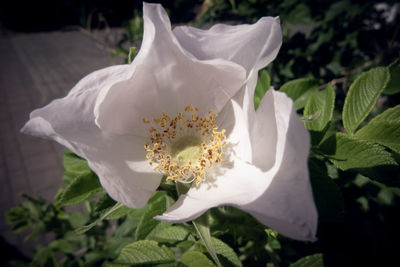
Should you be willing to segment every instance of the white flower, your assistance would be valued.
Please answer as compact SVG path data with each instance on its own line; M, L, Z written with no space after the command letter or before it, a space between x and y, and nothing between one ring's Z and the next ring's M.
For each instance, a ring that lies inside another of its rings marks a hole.
M254 24L237 26L217 25L208 30L201 30L189 27L177 27L172 32L169 19L160 5L144 4L144 35L141 49L132 64L115 66L93 72L81 80L65 98L55 100L48 105L32 112L29 120L21 131L29 134L53 139L87 160L110 196L133 209L143 207L159 185L162 177L160 173L168 173L171 179L182 182L194 182L187 194L181 196L172 207L156 219L174 222L193 220L212 207L227 205L235 206L251 214L264 224L291 238L302 240L315 240L317 216L310 185L307 164L309 149L309 135L297 115L292 102L285 94L270 89L261 102L258 111L254 112L253 97L258 71L274 59L280 47L282 37L278 18L264 17Z

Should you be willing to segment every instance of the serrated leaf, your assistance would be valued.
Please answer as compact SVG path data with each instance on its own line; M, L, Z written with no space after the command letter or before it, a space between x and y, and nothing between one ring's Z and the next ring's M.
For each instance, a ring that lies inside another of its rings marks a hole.
M66 188L60 198L61 205L72 205L80 203L94 196L104 192L104 190L101 185L97 176L92 172L88 172L90 173L85 173L80 175L74 179L70 185Z
M114 262L118 264L148 264L167 263L175 261L175 256L171 250L165 246L160 247L156 241L148 240L139 240L141 241L134 242L126 246L122 249L120 254Z
M134 239L133 237L125 237L121 238L113 238L109 240L110 241L106 243L103 253L106 252L109 256L109 258L115 258L120 254L122 249L129 244L130 244L136 241Z
M121 264L110 262L105 262L100 266L105 267L129 267L132 265L128 264Z
M358 138L341 133L337 133L323 142L320 147L323 152L328 155L331 162L340 169L344 170L353 169L371 168L372 167L384 165L396 165L396 163L389 152L385 151L385 149L379 145L363 140L358 139Z
M212 237L211 240L212 243L216 253L222 256L227 260L234 266L242 266L242 264L234 250L232 248L222 241L216 238Z
M202 253L197 251L190 251L186 252L182 255L181 260L182 263L189 267L213 267L215 266L213 262L206 256Z
M145 239L150 232L161 222L153 219L155 216L160 215L166 210L165 193L163 192L157 192L149 201L137 227L135 236L136 240Z
M369 114L375 105L379 97L389 80L390 76L388 69L385 67L377 67L361 74L356 79L351 85L348 93L346 97L343 109L343 121L344 127L348 133L353 133Z
M300 79L296 79L288 82L283 85L280 89L280 91L285 92L294 102L296 110L298 110L305 107L308 98L318 90L318 81L312 78L302 78Z
M400 64L393 64L395 65L391 68L390 69L390 79L383 92L385 94L391 95L396 94L400 92Z
M356 136L361 139L366 140L380 144L389 148L398 153L400 153L400 105L396 106L396 107L388 109L384 112L373 119L365 126L356 132Z
M255 89L254 96L254 104L256 111L258 107L258 106L265 94L270 88L271 84L271 80L269 75L267 71L265 70L261 70L259 73L258 81Z
M334 89L332 85L328 84L326 88L322 91L318 91L311 96L308 100L304 110L304 116L310 116L320 111L320 116L316 119L312 121L304 123L309 130L316 131L322 131L326 126L332 118L334 107L335 98L335 94Z
M160 242L169 242L173 243L184 240L189 236L190 232L189 230L181 226L171 226L167 225L169 226L163 227L161 228L157 227L149 234L147 238L150 239Z
M289 266L291 267L322 267L324 266L323 261L323 255L319 253L317 254L316 254L304 257L294 263Z

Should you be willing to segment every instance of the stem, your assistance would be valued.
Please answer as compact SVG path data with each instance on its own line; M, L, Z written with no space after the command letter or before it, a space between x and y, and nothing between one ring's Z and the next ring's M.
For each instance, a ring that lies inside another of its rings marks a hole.
M195 220L192 221L192 222L199 235L201 239L204 243L207 250L210 254L214 261L217 265L218 267L222 267L222 266L219 260L212 244L211 235L208 223L208 212L207 212Z
M212 244L211 235L209 227L208 220L209 212L207 212L203 214L203 215L196 219L192 221L193 224L196 230L204 244L207 250L218 267L222 267L222 266L219 260ZM178 197L183 194L184 194L189 190L190 186L187 184L176 182L176 189L178 196Z

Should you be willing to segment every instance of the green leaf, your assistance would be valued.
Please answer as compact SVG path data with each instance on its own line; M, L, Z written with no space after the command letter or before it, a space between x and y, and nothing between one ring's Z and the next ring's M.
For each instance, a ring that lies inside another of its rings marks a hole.
M119 209L123 209L126 207L121 203L116 203L115 205L106 212L99 218L97 219L93 222L88 225L77 228L75 231L76 234L82 234L94 227L103 220L110 216L115 212L118 212Z
M12 224L12 232L15 233L19 233L26 229L30 226L29 221L28 212L21 204L17 206L12 208L8 211L6 215L7 221L10 224Z
M348 133L353 133L369 114L375 105L379 97L389 80L390 76L388 69L385 67L377 67L361 74L356 79L352 84L346 97L343 109L343 121L344 127Z
M388 109L384 112L373 119L365 126L356 132L356 136L361 139L366 140L380 144L389 148L398 153L400 153L400 105L396 106L396 107Z
M212 237L211 240L216 253L222 256L227 260L234 266L242 266L242 264L234 250L232 248L222 241L216 238Z
M163 192L157 192L149 201L137 227L135 236L136 240L145 239L150 232L160 223L160 221L154 220L153 217L160 215L166 210L165 193Z
M101 216L107 212L113 207L117 204L117 202L111 198L107 193L105 196L98 201L95 208L95 212L100 216ZM117 209L104 218L108 220L113 220L118 219L124 216L133 211L134 210L125 206L121 206L121 207Z
M326 88L313 94L308 100L305 107L304 112L304 116L310 116L320 111L320 116L316 119L312 121L304 123L307 128L312 131L322 131L326 126L332 118L334 107L335 98L335 94L334 89L332 85L328 84Z
M190 251L186 252L182 255L181 260L182 263L189 267L213 267L215 266L211 260L206 256L202 253L197 251Z
M349 6L349 2L346 0L344 1L340 1L333 3L327 10L326 8L325 17L325 21L330 21L334 19L339 16L342 16L343 14Z
M382 165L396 165L396 163L389 152L385 151L385 149L379 145L363 140L359 140L358 138L341 133L332 136L323 142L320 147L323 153L327 154L332 163L340 169L344 170L353 169L369 168Z
M81 227L82 226L86 223L87 223L87 218L82 213L78 213L78 212L76 213L69 213L68 216L69 221L71 224L73 228Z
M298 3L300 4L295 5L293 9L289 9L291 10L289 14L284 16L285 21L286 21L292 24L309 24L313 22L311 15L310 7L307 5L303 3Z
M258 81L255 89L254 96L254 104L256 111L258 107L258 106L265 94L270 88L271 84L271 80L269 75L267 71L265 70L261 70L259 73Z
M130 47L128 57L128 63L130 64L133 60L137 54L138 50L137 51L137 47Z
M126 246L122 249L120 254L115 261L115 263L120 264L148 264L167 263L175 261L175 256L171 250L165 246L159 246L157 242L150 240L142 240L140 241L134 242Z
M134 234L139 223L146 209L142 208L143 209L135 209L130 212L123 223L119 226L115 233L115 237L132 236L134 236Z
M173 243L187 239L190 233L191 232L187 229L181 226L165 226L167 227L160 228L156 227L146 238L151 239L160 242L168 242Z
M128 264L121 264L110 262L105 262L100 266L105 267L129 267L132 265Z
M298 110L302 108L305 107L307 101L310 96L318 90L318 81L312 78L303 78L299 79L296 79L288 82L283 85L280 89L280 91L285 92L294 102L297 111Z
M94 196L104 192L104 190L101 185L97 176L92 172L88 172L90 173L85 173L80 175L74 179L70 185L65 189L60 198L61 205L72 205L80 203Z
M319 254L316 254L304 257L294 263L289 266L291 267L322 267L324 266L323 261L323 254L317 253Z
M265 228L265 232L268 234L267 245L268 246L273 250L281 249L281 245L278 239L278 232L274 230L269 228ZM267 250L268 252L268 249Z
M71 247L70 243L63 239L59 239L52 241L48 246L55 251L56 251L68 254L73 254L74 252L73 248Z
M66 171L67 171L74 174L82 174L87 173L91 171L85 159L81 158L72 152L68 151L65 151L63 155L63 165Z
M397 64L395 63L393 67L390 68L390 79L386 87L383 92L385 94L391 95L396 94L400 92L400 63L397 62Z
M90 173L91 171L85 159L81 158L72 152L68 151L65 151L63 155L63 165L65 170L63 174L63 182L67 185L71 184L74 179L78 176L84 174Z
M131 236L133 237L128 237L118 238L114 237L110 239L109 240L105 245L105 246L102 252L110 256L107 258L115 258L120 254L122 249L129 244L135 242L135 241L132 234Z

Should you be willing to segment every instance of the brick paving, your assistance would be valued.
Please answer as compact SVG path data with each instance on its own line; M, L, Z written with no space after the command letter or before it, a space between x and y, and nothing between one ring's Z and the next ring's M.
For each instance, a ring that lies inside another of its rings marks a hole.
M109 52L99 47L94 40L87 35L79 31L70 31L66 32L58 32L27 34L17 34L6 37L0 37L0 185L0 233L2 237L15 246L26 255L30 255L34 242L23 243L23 236L11 234L5 219L5 212L22 201L20 194L24 192L33 196L41 196L48 200L52 200L61 182L62 167L61 156L63 148L54 142L28 136L18 133L21 128L28 119L29 113L34 109L49 103L52 99L64 96L78 80L87 74L97 69L122 62L119 58L112 58ZM47 241L48 237L37 240L42 243Z

